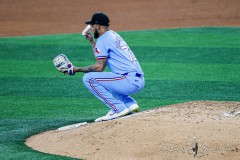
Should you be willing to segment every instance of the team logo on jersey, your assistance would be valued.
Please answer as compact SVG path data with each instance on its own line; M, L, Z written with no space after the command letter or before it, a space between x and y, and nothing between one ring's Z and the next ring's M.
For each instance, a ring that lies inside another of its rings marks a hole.
M98 54L100 54L100 49L96 48L95 52Z

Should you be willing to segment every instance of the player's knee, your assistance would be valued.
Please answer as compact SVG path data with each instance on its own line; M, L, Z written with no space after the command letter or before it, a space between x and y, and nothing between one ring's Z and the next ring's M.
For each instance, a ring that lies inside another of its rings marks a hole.
M90 73L85 73L83 77L83 83L86 84L90 83L90 82L93 78L92 74Z

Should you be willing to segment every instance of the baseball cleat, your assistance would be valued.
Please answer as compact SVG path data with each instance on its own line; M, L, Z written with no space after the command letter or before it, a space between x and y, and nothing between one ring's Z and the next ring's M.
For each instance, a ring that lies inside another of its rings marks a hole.
M125 109L121 112L116 114L119 115L116 117L122 117L130 113L130 110L127 108Z
M129 108L128 108L130 112L130 113L134 113L139 111L139 106L136 104L131 105Z
M111 109L107 114L107 115L101 117L96 119L95 122L107 121L110 120L125 116L126 115L130 112L128 108L125 109L119 113L113 113Z
M104 116L100 117L95 120L95 122L100 122L107 118L111 118L110 117L114 118L114 114L116 117L116 113L112 112L112 110L111 110Z

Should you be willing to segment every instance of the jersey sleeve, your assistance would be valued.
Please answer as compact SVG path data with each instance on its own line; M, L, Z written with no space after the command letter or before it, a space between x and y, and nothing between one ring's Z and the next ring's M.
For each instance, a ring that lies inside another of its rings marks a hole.
M107 58L109 53L108 54L108 49L106 47L102 42L103 41L99 41L96 43L95 50L95 54L94 52L95 56L96 59Z

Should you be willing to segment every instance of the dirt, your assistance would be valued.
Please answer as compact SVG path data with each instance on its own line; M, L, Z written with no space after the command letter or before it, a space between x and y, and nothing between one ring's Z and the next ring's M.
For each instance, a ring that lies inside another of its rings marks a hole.
M169 160L176 159L180 160L193 159L208 159L239 160L240 154L240 121L239 116L227 117L223 117L221 113L236 110L240 111L240 102L216 102L198 101L178 104L145 112L141 112L130 117L123 118L106 122L88 124L81 127L65 131L49 131L32 136L26 140L26 144L33 149L41 152L78 158L95 159L160 159ZM140 30L189 27L222 26L240 26L240 0L234 0L153 0L149 1L143 0L123 0L119 1L107 0L103 1L85 0L43 0L39 1L35 0L1 0L0 5L0 37L51 34L74 33L80 33L85 27L84 21L90 20L91 16L94 12L105 12L110 18L110 23L111 29L118 31L133 30ZM197 154L194 155L193 150L197 143L198 147Z
M84 22L90 19L94 12L104 12L109 15L111 25L111 29L118 31L131 30L159 29L164 28L193 27L216 26L240 26L240 0L183 0L179 1L175 0L152 0L148 1L144 0L123 0L119 1L113 0L105 0L100 2L93 0L40 0L1 0L0 5L0 36L32 35L45 34L70 33L81 33L81 32L85 26Z
M235 160L239 160L240 154L240 125L240 116L226 117L222 116L222 112L230 112L234 110L240 111L240 102L230 102L199 101L173 105L138 113L131 116L109 121L97 123L92 123L74 129L61 131L48 131L34 136L27 139L26 144L36 150L46 153L61 155L71 157L93 160L101 159L108 160L121 160L130 159L128 160L151 159L177 160L198 159L207 160L212 159ZM193 153L193 144L198 145L197 155Z

